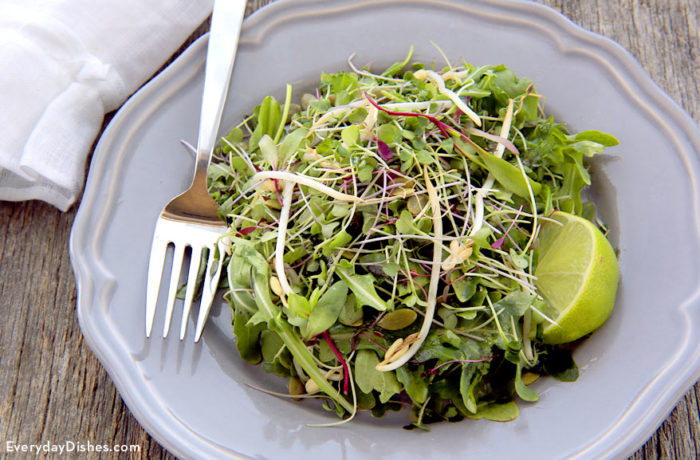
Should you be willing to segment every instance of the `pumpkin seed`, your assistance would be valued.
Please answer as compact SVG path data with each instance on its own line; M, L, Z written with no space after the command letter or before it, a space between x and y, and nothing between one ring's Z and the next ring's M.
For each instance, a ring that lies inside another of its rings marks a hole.
M410 213L414 215L419 214L428 203L428 198L424 195L412 195L407 201L407 208Z
M288 388L289 394L294 396L299 395L305 394L305 389L304 385L301 380L297 377L290 377L288 384ZM296 400L302 400L297 398L293 398Z
M540 375L535 373L527 372L526 372L522 374L522 381L525 385L529 385L533 383L539 379Z
M417 317L416 312L408 308L402 308L386 314L378 323L381 328L392 331L399 330L409 326L414 323Z

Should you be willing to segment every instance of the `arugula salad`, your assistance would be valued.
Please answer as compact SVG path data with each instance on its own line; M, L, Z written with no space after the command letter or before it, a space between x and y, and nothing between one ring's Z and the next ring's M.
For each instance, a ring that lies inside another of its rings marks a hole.
M582 199L581 190L592 182L584 160L617 143L614 137L598 131L568 132L564 125L543 113L543 98L528 78L520 78L503 65L449 64L441 68L410 61L410 56L379 73L349 64L349 71L321 74L318 88L295 101L289 85L283 102L268 96L221 141L210 169L210 190L230 228L222 240L226 251L220 257L226 271L225 299L231 304L237 351L244 360L287 379L291 399L319 398L345 422L364 409L379 417L388 411L411 409L407 427L424 428L431 422L481 418L508 422L518 416L517 400L537 401L538 395L529 385L541 375L572 382L579 375L568 345L546 339L545 329L556 324L560 312L539 292L536 275L542 227L555 224L554 211L595 221L595 205Z

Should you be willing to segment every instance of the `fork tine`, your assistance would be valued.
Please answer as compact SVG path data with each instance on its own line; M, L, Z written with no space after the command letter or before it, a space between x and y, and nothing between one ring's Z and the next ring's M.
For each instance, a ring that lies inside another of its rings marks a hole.
M193 299L195 293L195 289L199 266L201 261L201 248L192 247L192 251L186 288L180 332L180 341L184 338L186 331L188 319Z
M163 269L165 256L167 247L167 243L154 237L148 267L147 288L146 311L146 336L150 338L156 312L156 309Z
M200 338L211 308L214 296L216 292L223 264L222 258L223 250L221 243L218 243L218 249L220 256L216 270L214 274L210 276L212 264L214 263L214 248L210 248L208 261L204 278L202 296L198 317L195 338L195 342L198 342Z
M184 252L184 245L175 245L174 251L172 268L168 294L165 321L163 332L163 338L167 337L169 330L173 313L175 299L179 282Z

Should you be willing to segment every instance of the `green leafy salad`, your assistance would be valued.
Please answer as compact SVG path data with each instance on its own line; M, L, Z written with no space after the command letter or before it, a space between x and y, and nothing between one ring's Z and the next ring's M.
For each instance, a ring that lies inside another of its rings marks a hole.
M379 417L388 411L410 408L409 427L423 428L431 422L481 418L505 421L518 417L517 400L536 401L539 395L529 386L541 375L572 382L579 375L568 344L601 325L611 311L617 284L617 267L613 251L595 225L595 206L582 200L581 190L592 182L584 160L617 143L616 138L596 130L570 134L562 124L543 114L543 100L528 78L519 78L503 65L474 66L466 63L441 68L410 62L410 56L379 73L363 68L322 75L317 89L293 102L290 85L282 102L268 96L222 140L210 169L210 190L230 228L222 240L227 250L221 257L227 272L225 297L231 306L237 351L244 360L287 379L290 399L319 398L345 422L364 409ZM606 260L602 272L580 262ZM592 291L609 293L602 301L588 301Z

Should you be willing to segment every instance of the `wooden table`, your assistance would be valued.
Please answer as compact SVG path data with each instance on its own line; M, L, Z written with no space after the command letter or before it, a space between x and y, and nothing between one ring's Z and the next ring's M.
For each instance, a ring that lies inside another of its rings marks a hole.
M173 458L144 431L129 412L103 368L84 343L76 317L76 284L69 260L68 241L77 206L64 214L43 203L34 201L20 203L0 202L0 442L0 452L5 452L5 441L28 444L75 442L134 444L141 446L141 458ZM696 120L700 120L700 2L696 0L538 0L559 11L584 28L612 38L632 53L657 83ZM670 458L697 458L700 452L700 414L698 397L699 383L689 391L654 435L634 454L633 459ZM249 0L248 14L271 0ZM208 29L204 23L183 47ZM103 127L111 120L108 114Z

